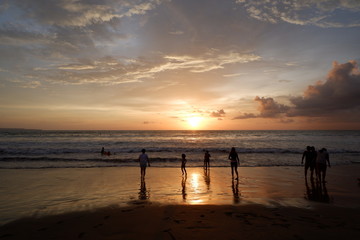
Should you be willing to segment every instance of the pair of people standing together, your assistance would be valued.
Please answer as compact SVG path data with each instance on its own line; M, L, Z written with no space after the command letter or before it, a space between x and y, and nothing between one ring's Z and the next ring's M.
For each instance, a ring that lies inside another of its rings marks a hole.
M326 172L327 164L330 168L331 164L330 166L329 154L325 148L323 148L316 152L315 147L313 147L307 146L306 149L303 154L301 164L303 164L305 158L305 166L304 171L305 179L307 179L307 173L309 168L310 168L311 174L311 179L313 179L313 174L315 169L315 171L316 177L318 181L323 181L321 182L325 183Z

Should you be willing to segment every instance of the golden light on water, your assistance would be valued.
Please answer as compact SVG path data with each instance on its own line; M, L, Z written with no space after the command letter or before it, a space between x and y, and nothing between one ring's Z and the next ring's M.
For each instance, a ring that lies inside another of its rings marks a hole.
M199 173L192 173L191 175L190 182L191 196L193 196L189 198L188 201L189 204L200 204L204 203L204 199L201 196L202 189L200 181L201 178Z
M193 189L194 193L199 193L199 187L200 183L199 182L200 174L196 173L192 173L191 178L191 188Z

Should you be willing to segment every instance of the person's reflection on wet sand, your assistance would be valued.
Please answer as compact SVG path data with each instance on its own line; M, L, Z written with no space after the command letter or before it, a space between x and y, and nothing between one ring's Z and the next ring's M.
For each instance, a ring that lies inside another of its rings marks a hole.
M187 194L186 191L186 185L187 175L183 175L182 178L182 183L181 181L182 189L182 195L183 201L186 201Z
M140 189L139 194L139 200L148 200L150 197L149 193L146 188L146 185L145 178L141 177Z
M232 184L233 200L234 204L236 204L240 202L240 198L239 185L239 180L236 180L232 179Z
M328 194L327 188L325 183L318 182L314 183L316 182L312 179L310 182L311 186L310 188L309 184L307 180L305 180L306 194L305 198L308 200L313 201L321 202L325 203L329 203L330 202L330 198Z
M210 189L210 168L204 168L204 180L207 187L208 192Z

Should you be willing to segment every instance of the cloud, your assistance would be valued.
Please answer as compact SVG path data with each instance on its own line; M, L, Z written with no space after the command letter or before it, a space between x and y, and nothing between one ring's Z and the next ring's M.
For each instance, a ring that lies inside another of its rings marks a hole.
M4 56L11 56L3 59L0 63L6 59L6 65L10 66L7 70L19 75L19 71L11 67L22 65L21 78L36 81L70 85L91 84L111 85L132 82L140 82L146 79L153 79L159 74L182 70L191 73L204 73L225 68L226 65L247 63L261 60L261 57L254 54L246 54L234 51L206 50L202 53L197 52L196 55L170 53L172 54L160 54L146 58L135 56L123 46L129 45L132 47L139 42L135 33L128 31L127 26L122 29L123 19L138 15L143 15L152 10L167 0L152 0L148 1L140 0L110 0L105 2L100 0L15 0L6 2L8 6L2 8L5 13L12 17L1 19L0 26L0 53ZM113 61L109 62L104 56L114 55ZM171 34L184 34L178 31Z
M122 23L123 19L135 16L140 16L153 9L165 1L159 0L152 0L148 1L142 0L110 0L106 1L96 0L89 1L83 0L3 0L6 2L1 4L2 17L0 21L0 45L3 46L16 48L16 51L21 51L27 54L31 54L45 58L49 61L49 55L56 55L68 58L79 57L80 54L89 56L99 54L117 44L122 40L128 40L131 34L125 34L122 28Z
M100 0L94 0L90 1L84 0L15 0L13 1L9 1L8 4L13 4L24 12L24 15L39 22L53 26L68 27L82 27L101 22L107 22L115 18L130 17L134 15L142 15L151 10L164 1L158 0L151 0L147 1L143 0L130 1L124 0L117 1L113 0L104 1Z
M242 119L246 119L257 118L258 116L258 115L251 113L244 113L244 114L234 117L233 120Z
M314 116L318 115L329 114L329 111L334 112L359 108L360 106L360 73L356 61L351 61L341 64L334 62L333 67L329 73L325 82L319 82L314 85L310 85L305 91L303 97L295 97L291 98L291 102L294 106L289 114L292 116Z
M324 82L320 81L313 85L308 86L302 96L290 97L289 100L292 105L286 105L276 102L273 98L257 97L253 100L259 103L259 114L249 113L245 113L234 118L235 119L266 118L302 117L324 117L322 116L337 118L342 116L341 113L351 113L353 118L358 118L356 117L360 110L360 72L356 61L350 61L346 63L342 64L334 62L333 66ZM289 122L289 118L285 120L281 122Z
M175 31L168 32L170 33L168 34L175 35L182 35L185 33L183 31L179 30Z
M157 122L149 121L144 121L143 123L144 125L155 124Z
M254 55L231 52L218 54L214 53L207 53L202 56L179 56L175 55L169 56L163 56L159 55L150 59L141 58L135 59L119 58L107 57L94 60L79 59L78 62L48 66L47 70L45 67L31 74L31 78L43 79L43 81L48 81L53 83L70 84L92 84L96 83L104 85L112 85L133 82L140 82L146 79L153 79L158 74L162 73L182 70L194 73L201 73L223 68L227 64L245 63L259 60L261 57Z
M231 51L227 53L223 54L218 54L213 52L205 53L203 56L197 57L186 55L188 56L179 56L173 55L164 57L165 62L153 68L149 72L155 73L170 70L187 69L191 72L196 73L201 73L223 68L223 66L229 64L242 63L246 63L260 60L262 57L252 54L243 54Z
M164 1L158 0L152 0L148 1L144 1L137 4L132 5L131 1L127 2L127 3L129 7L127 11L123 14L119 16L126 16L130 17L134 15L144 15L146 12L151 10L155 8L157 4L158 5L160 4Z
M236 3L244 7L250 16L255 19L272 23L285 22L298 25L313 25L321 27L359 27L360 25L359 17L360 7L360 2L352 0L324 0L320 1L316 0L292 0L288 1L278 0L267 1L257 0L236 0ZM342 17L345 12L346 18Z
M243 76L247 74L245 73L234 73L232 74L225 74L222 76L227 78L228 76L229 78L234 77Z
M99 2L93 1L90 4L86 1L62 0L17 0L12 3L20 10L22 10L27 18L32 19L40 23L53 26L72 27L83 27L92 23L108 21L117 15L111 6L107 5L103 5Z
M222 109L215 111L211 112L210 117L220 118L220 119L225 116L226 113L225 112L223 109Z
M287 124L295 122L294 119L290 118L281 118L280 121L280 123Z
M257 96L254 100L258 102L259 102L260 106L259 105L260 117L268 118L271 117L276 117L280 115L281 114L286 113L289 109L289 107L285 105L277 103L273 98L267 98L261 97L261 98Z
M260 113L258 114L249 113L245 113L241 115L234 118L235 119L240 119L259 118L276 118L280 116L282 116L287 113L290 108L290 107L287 106L276 102L273 98L269 98L261 97L256 96L254 100L255 101L259 103L259 105L258 109Z

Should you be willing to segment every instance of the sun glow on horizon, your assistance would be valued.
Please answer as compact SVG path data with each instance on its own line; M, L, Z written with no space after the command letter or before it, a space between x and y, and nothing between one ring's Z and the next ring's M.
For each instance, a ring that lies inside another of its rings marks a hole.
M200 127L202 123L203 119L204 118L197 116L193 116L195 117L191 117L187 119L188 124L189 124L192 129L196 129Z

